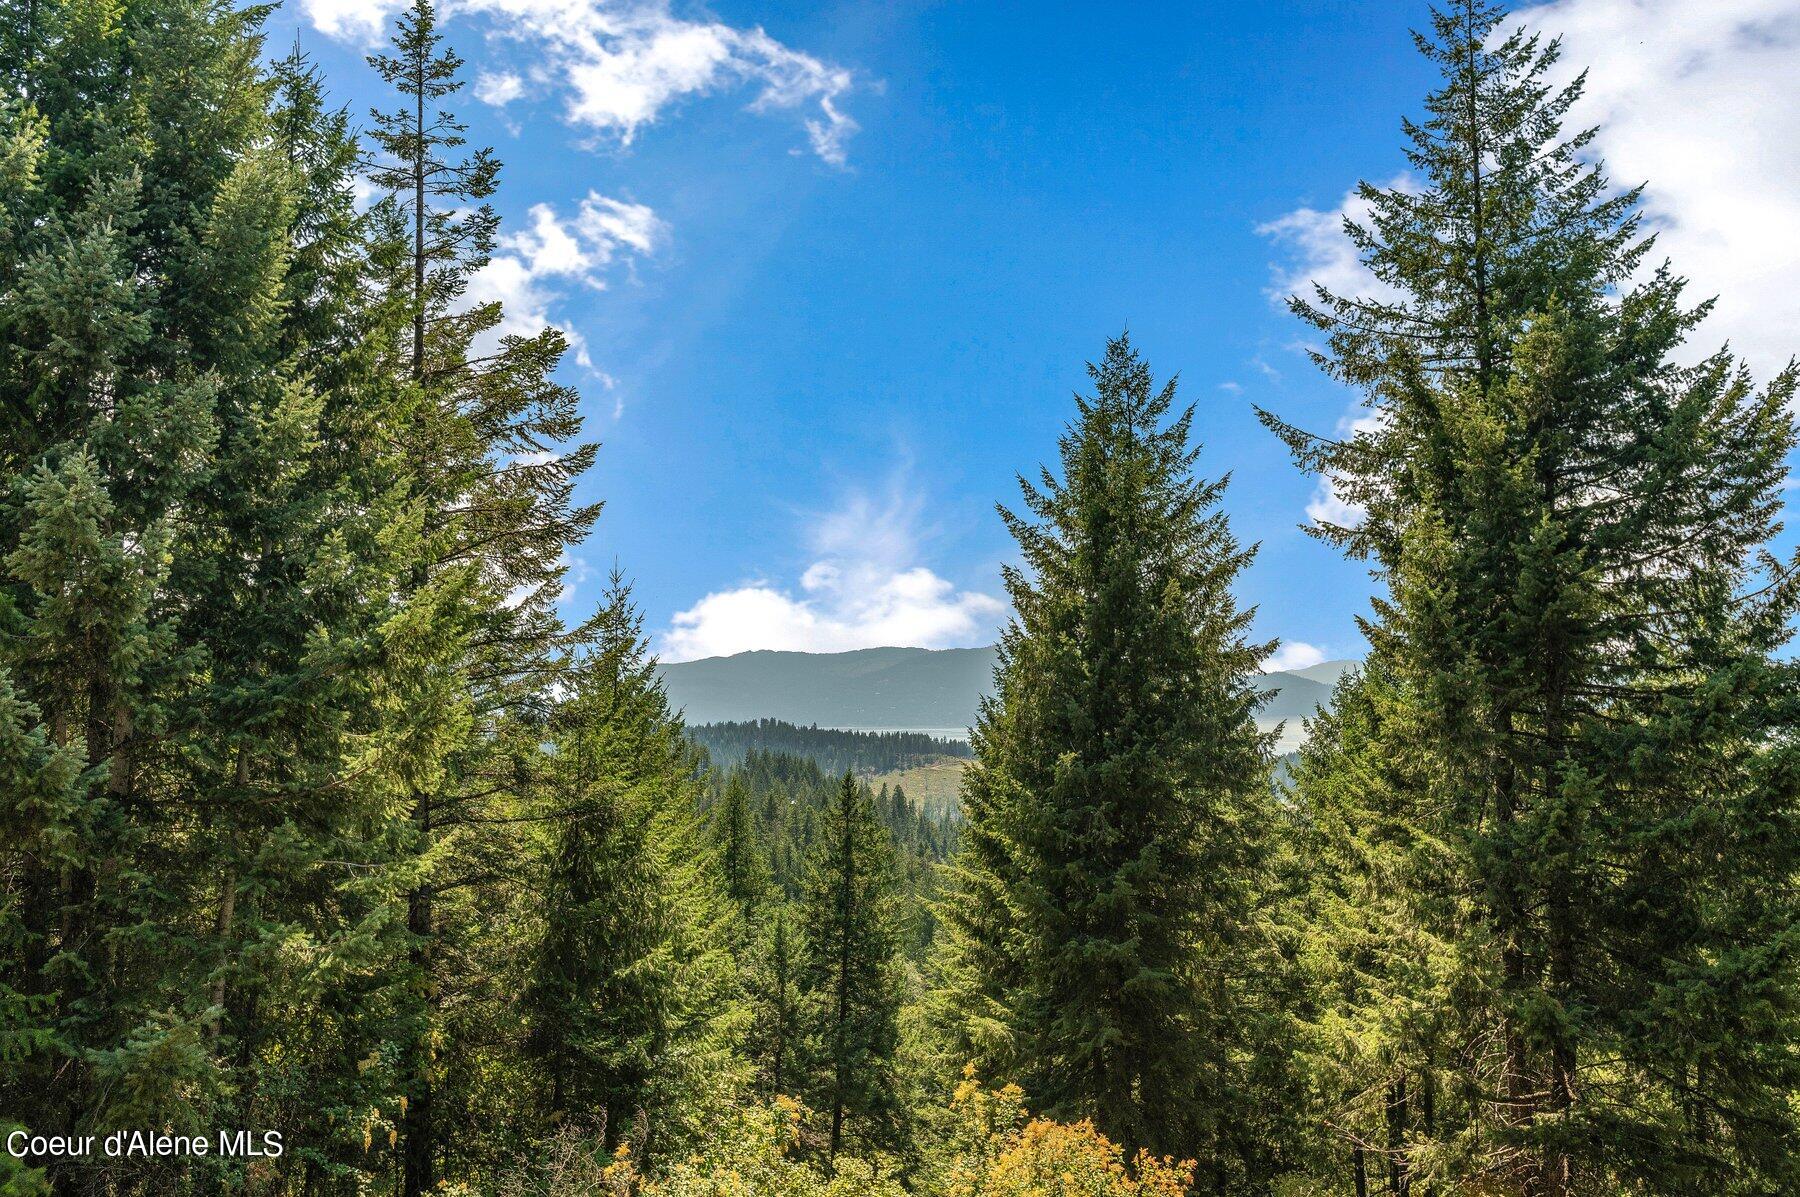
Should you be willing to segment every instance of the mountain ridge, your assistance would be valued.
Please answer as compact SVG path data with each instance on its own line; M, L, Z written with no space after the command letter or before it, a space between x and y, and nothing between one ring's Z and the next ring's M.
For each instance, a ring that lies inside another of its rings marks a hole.
M964 737L978 715L980 697L990 694L996 647L929 649L892 646L827 653L759 649L726 656L660 664L656 667L672 705L693 725L771 718L794 724L862 730L919 730ZM1301 669L1262 674L1271 696L1257 714L1264 731L1286 723L1279 746L1285 751L1299 741L1301 721L1327 702L1336 679L1356 662L1328 661Z

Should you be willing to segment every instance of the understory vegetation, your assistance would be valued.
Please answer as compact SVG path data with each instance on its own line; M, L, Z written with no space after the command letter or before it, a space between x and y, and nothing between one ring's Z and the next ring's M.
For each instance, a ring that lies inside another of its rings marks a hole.
M0 1194L487 1194L499 1197L1168 1197L1214 1195L1772 1196L1800 1192L1799 674L1784 650L1800 599L1796 562L1773 555L1794 443L1792 368L1759 385L1731 355L1684 345L1703 313L1564 120L1580 88L1549 85L1556 45L1513 31L1484 0L1454 0L1418 41L1442 78L1405 130L1408 186L1362 188L1369 218L1349 231L1381 295L1296 298L1322 368L1366 399L1366 418L1335 438L1263 419L1357 518L1314 530L1374 572L1369 650L1278 775L1274 736L1256 728L1263 644L1233 591L1255 557L1226 519L1228 464L1201 457L1198 414L1122 337L1104 344L1047 467L1029 463L1003 519L1018 547L994 684L966 751L918 736L860 738L763 723L686 730L664 695L629 585L616 574L596 610L565 619L564 570L601 515L575 494L594 459L555 328L523 337L469 285L496 245L500 163L452 115L465 73L425 0L370 62L393 98L360 132L304 57L267 55L264 8L211 0L0 0L0 1133L279 1131L279 1157L0 1158ZM965 751L957 802L907 792L897 772Z

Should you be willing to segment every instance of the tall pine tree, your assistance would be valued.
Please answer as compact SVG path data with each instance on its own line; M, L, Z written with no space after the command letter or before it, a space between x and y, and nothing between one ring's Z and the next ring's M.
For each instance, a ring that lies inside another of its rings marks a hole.
M1195 478L1190 410L1175 412L1173 383L1159 389L1126 338L1119 337L1090 371L1096 387L1060 441L1062 476L1021 483L1027 516L1002 512L1026 565L1005 575L1016 615L1001 637L995 696L984 705L963 793L968 821L955 892L944 909L952 944L944 974L954 990L962 1045L994 1079L1019 1081L1034 1105L1057 1116L1093 1117L1104 1132L1131 1147L1195 1156L1210 1187L1256 1186L1272 1172L1264 1120L1277 1103L1256 1088L1253 1053L1282 1051L1266 989L1273 944L1266 925L1267 841L1271 828L1268 740L1254 726L1257 663L1270 647L1247 639L1250 612L1237 608L1230 587L1251 556L1235 542L1218 507L1225 483Z
M380 252L408 320L405 336L385 347L389 369L409 383L386 431L402 439L410 470L419 535L408 588L418 643L442 649L444 665L421 662L421 699L436 703L436 759L412 784L413 877L407 899L415 1002L408 1048L403 1190L410 1197L434 1187L445 1142L437 1112L442 1067L434 1044L444 1034L442 1000L447 977L466 968L483 909L494 907L513 849L496 835L462 836L460 828L508 826L494 810L523 800L519 759L531 755L550 689L587 629L564 630L556 613L565 547L585 536L599 509L572 502L575 480L593 460L595 446L567 447L580 428L576 393L553 379L567 342L554 328L529 338L499 335L500 304L466 302L469 279L488 261L498 221L490 205L499 165L487 149L465 152L464 128L442 104L462 87L460 58L444 47L434 6L418 0L398 20L391 51L369 61L402 99L397 109L374 112L372 180L388 194L374 213ZM469 1075L458 1099L473 1100L480 1079ZM465 1028L476 1033L492 1022L478 1018Z
M1378 813L1382 831L1337 819L1355 889L1389 889L1426 954L1335 989L1339 1027L1390 1023L1385 1106L1389 1168L1433 1186L1535 1194L1630 1191L1764 1193L1795 1186L1795 772L1796 669L1776 658L1796 609L1796 565L1767 555L1794 433L1792 368L1760 390L1724 350L1685 366L1679 350L1709 305L1683 307L1681 279L1646 264L1635 191L1614 192L1586 153L1593 136L1561 129L1582 85L1549 86L1558 46L1503 27L1504 13L1482 0L1465 0L1437 13L1419 47L1443 74L1422 121L1405 125L1417 185L1404 190L1362 186L1371 217L1347 230L1388 297L1362 300L1321 290L1293 306L1330 339L1321 364L1366 394L1372 417L1341 441L1314 437L1269 417L1304 465L1329 477L1362 519L1318 532L1373 563L1389 588L1368 624L1373 684L1360 691L1362 750L1301 773L1308 806ZM1454 988L1419 988L1422 963L1450 954ZM1438 1007L1437 1027L1382 1016L1412 1003Z

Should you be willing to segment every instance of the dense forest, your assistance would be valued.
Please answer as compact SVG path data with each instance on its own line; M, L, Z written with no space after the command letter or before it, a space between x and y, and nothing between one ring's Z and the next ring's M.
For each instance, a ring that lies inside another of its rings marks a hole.
M688 737L705 750L714 766L732 766L753 752L769 752L808 757L828 772L878 773L901 770L941 757L967 758L973 753L967 742L942 738L919 732L878 732L796 726L773 718L751 721L711 723L688 727Z
M1800 562L1773 555L1795 432L1793 368L1758 386L1730 354L1683 347L1704 314L1565 119L1581 87L1549 85L1557 44L1515 31L1485 0L1453 0L1417 39L1442 78L1402 129L1412 182L1361 188L1371 216L1348 229L1381 297L1315 292L1292 302L1328 374L1365 397L1368 418L1328 439L1264 412L1266 425L1359 514L1314 532L1373 571L1368 660L1343 679L1284 778L1256 721L1261 644L1233 590L1255 556L1228 525L1224 462L1201 461L1196 414L1122 337L1105 344L1048 466L1020 461L1007 625L954 818L856 773L916 744L857 742L827 769L766 729L702 732L711 765L668 706L626 581L577 622L560 616L568 551L597 526L574 487L593 462L556 329L519 337L468 286L495 246L501 165L453 115L466 74L428 0L416 0L370 65L392 97L362 128L302 55L270 56L262 8L212 0L0 0L0 1134L0 1193L788 1197L982 1197L1770 1195L1800 1193L1799 672L1783 651L1800 601ZM126 1130L200 1136L215 1149L120 1157L29 1142ZM276 1135L279 1154L219 1147L220 1130Z

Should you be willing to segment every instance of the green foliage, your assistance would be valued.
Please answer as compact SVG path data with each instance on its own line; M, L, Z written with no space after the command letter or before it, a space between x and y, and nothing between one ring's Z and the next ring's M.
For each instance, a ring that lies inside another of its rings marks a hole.
M1800 980L1795 967L1800 668L1784 656L1800 602L1800 561L1774 558L1797 379L1791 368L1759 388L1726 352L1680 365L1700 315L1639 230L1636 191L1614 192L1563 122L1580 91L1546 83L1557 54L1476 0L1439 12L1420 47L1444 77L1407 133L1414 186L1361 190L1372 216L1348 231L1384 288L1375 300L1318 292L1294 306L1327 340L1324 368L1367 395L1371 417L1335 441L1264 418L1362 517L1317 531L1378 571L1367 663L1342 681L1274 799L1249 616L1231 594L1251 558L1225 524L1222 483L1195 478L1191 420L1122 338L1109 345L1050 470L1006 519L1024 562L1006 578L1016 611L973 745L756 722L685 730L664 695L624 583L581 625L560 616L567 556L598 516L573 490L591 461L557 331L512 337L501 308L468 295L496 242L499 165L447 110L463 73L427 0L412 4L373 70L398 93L361 144L307 60L265 54L262 8L208 0L0 0L0 1133L257 1127L284 1135L280 1160L0 1161L0 1193L605 1194L609 1197L1174 1197L1179 1193L1785 1194L1800 1188ZM922 795L913 766L963 768L962 805ZM353 181L365 166L381 195L359 214Z
M828 1168L804 1159L807 1111L793 1102L778 1099L772 1108L743 1110L719 1127L704 1152L678 1164L646 1186L645 1192L663 1197L899 1197L905 1192L890 1168L881 1168L881 1162L843 1156Z
M901 997L898 970L899 933L892 844L876 816L871 792L846 772L808 856L808 870L799 906L805 932L797 976L810 997L805 1022L812 1073L806 1087L829 1120L827 1151L834 1159L850 1135L863 1142L891 1147L897 1139L899 1113L893 1066L898 1043L898 1013Z
M726 781L724 790L713 811L712 826L719 859L719 871L727 896L735 908L745 934L754 922L767 893L770 882L766 848L752 812L749 792L741 776L734 774Z
M728 877L748 869L752 889L764 884L754 877L765 874L771 899L798 900L807 876L807 858L817 842L825 818L841 788L809 758L752 751L722 778L716 771L709 805L717 839L738 816L731 814L732 790L741 789L748 814L748 836L759 858L733 863L721 840L721 860ZM871 795L877 818L886 830L896 854L896 871L905 907L910 913L906 927L908 956L921 960L935 932L929 904L938 887L939 867L955 850L961 817L952 811L921 809L901 787L883 785Z
M1147 368L1121 337L1091 371L1096 388L1060 441L1062 477L1021 484L1029 519L1003 513L1026 564L1006 576L1016 615L1001 639L996 695L984 708L964 793L968 822L956 893L945 909L954 951L943 966L953 1038L994 1076L1017 1079L1034 1105L1059 1116L1088 1117L1128 1147L1197 1155L1219 1184L1257 1184L1273 1170L1262 1122L1279 1100L1252 1063L1255 1053L1282 1051L1270 980L1276 963L1264 917L1272 820L1267 739L1254 728L1256 666L1269 647L1246 639L1249 613L1236 609L1229 587L1251 556L1237 545L1217 508L1224 484L1194 479L1189 410L1172 414L1174 387L1154 388Z
M1373 562L1389 586L1366 629L1373 650L1363 681L1343 691L1296 774L1296 795L1320 868L1310 900L1320 997L1316 1044L1330 1066L1322 1116L1359 1142L1383 1144L1383 1166L1406 1183L1528 1192L1782 1192L1795 1185L1795 921L1794 665L1777 659L1800 601L1795 564L1767 554L1794 434L1792 367L1759 390L1725 351L1683 367L1677 351L1707 307L1683 308L1681 283L1666 267L1646 271L1634 191L1615 192L1582 153L1593 135L1560 130L1581 86L1549 87L1557 46L1503 28L1499 9L1467 0L1439 13L1421 49L1444 73L1421 125L1407 125L1417 189L1362 188L1373 216L1351 235L1393 298L1365 301L1320 291L1294 308L1329 336L1326 369L1365 391L1373 415L1347 440L1316 439L1269 417L1303 464L1324 473L1367 517L1320 533Z
M290 349L302 318L285 300L293 261L361 252L341 224L330 236L301 207L315 192L274 145L274 86L259 63L261 13L184 0L32 5L33 35L9 47L0 257L0 409L0 618L16 781L4 854L5 969L9 1065L0 1081L0 1108L41 1132L208 1120L276 1126L321 1145L332 1137L313 1100L278 1099L293 1088L323 1094L323 1059L339 1070L342 1028L380 1014L318 1011L319 994L369 958L379 926L343 871L374 862L345 843L380 815L364 789L340 786L370 674L336 649L373 632L372 597L345 590L343 549L371 526L345 494L367 457L329 440L328 418L367 402L347 386L328 403ZM285 144L348 147L341 130L310 110L288 113ZM335 1086L358 1103L381 1083L375 1072ZM321 369L338 360L342 347L321 341L308 350ZM355 567L372 583L386 564L372 553ZM81 1183L78 1165L54 1169L62 1188ZM167 1168L141 1178L148 1187L171 1179Z
M525 1001L531 1020L529 1043L548 1075L550 1115L599 1118L609 1148L640 1126L638 1151L660 1151L699 1140L715 1107L733 1088L735 964L729 951L737 926L731 897L704 854L689 750L658 686L627 591L615 582L594 647L570 679L572 690L552 719L543 870L537 885L543 921Z
M750 946L745 969L745 982L750 1018L745 1048L757 1071L757 1087L765 1096L788 1095L799 1091L805 1051L802 1000L799 975L800 937L792 910L780 905L767 914Z

